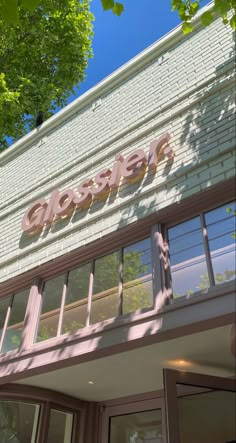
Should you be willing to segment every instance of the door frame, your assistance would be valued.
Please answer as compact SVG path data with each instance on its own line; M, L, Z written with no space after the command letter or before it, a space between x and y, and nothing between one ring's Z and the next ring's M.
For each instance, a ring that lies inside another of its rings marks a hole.
M190 372L186 372L170 369L163 369L164 383L165 406L166 410L167 439L167 443L180 443L178 407L178 396L180 395L177 390L177 384L183 385L196 388L214 389L226 391L236 392L236 380L232 378L228 378L194 373Z
M163 443L167 443L166 429L165 408L165 403L163 397L155 397L157 398L145 399L117 405L113 406L114 405L108 406L104 406L102 419L102 423L101 442L104 443L109 443L109 430L110 418L116 416L124 415L139 412L145 412L150 410L159 409L161 410L162 427L163 439Z

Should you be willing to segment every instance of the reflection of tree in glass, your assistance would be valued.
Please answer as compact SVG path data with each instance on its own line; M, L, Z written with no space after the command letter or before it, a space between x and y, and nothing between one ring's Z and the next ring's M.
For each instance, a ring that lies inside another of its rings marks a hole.
M124 261L123 282L123 297L124 301L123 310L123 314L153 305L151 274L150 239L146 239L123 250ZM95 260L92 308L92 313L96 311L96 322L118 315L118 298L119 266L121 251L119 250ZM62 333L72 332L86 326L87 305L87 301L89 285L89 279L91 268L91 262L71 271L69 274L66 295ZM61 275L45 283L44 297L47 297L47 301L42 310L42 314L53 310L54 322L60 306L63 284L65 275ZM44 323L40 327L38 333L38 342L47 339L56 335L56 327L51 324L52 318L48 317L48 325Z
M25 410L20 403L16 403L12 402L2 401L0 404L0 442L23 443L31 443L32 420L28 421L29 417L27 414L34 415L34 408L32 405L32 409L29 405ZM24 412L26 412L25 418L24 416ZM29 408L31 409L29 412Z
M123 301L123 313L132 312L145 307L152 305L152 295L145 285L145 281L143 276L148 273L149 263L147 263L146 251L138 250L138 246L133 245L133 250L124 249L123 256ZM96 317L97 321L101 321L107 318L107 314L104 314L104 311L110 311L112 317L118 315L118 274L119 258L120 252L117 252L103 257L99 259L99 263L95 262L95 270L94 289L93 294L97 295L109 290L102 301L97 302L97 307ZM110 297L113 293L117 296ZM111 306L109 307L106 305L108 302Z
M183 296L187 296L192 294L197 291L206 289L210 287L210 283L208 274L204 274L200 276L200 281L198 285L195 290L191 289L184 294L179 294L174 292L173 297L176 298ZM217 273L214 275L215 281L215 285L217 285L230 281L236 275L236 271L234 270L226 270L222 273Z
M236 273L236 271L230 270L226 270L222 273L216 273L214 277L215 279L215 283L216 285L221 284L225 282L230 281L232 278ZM205 289L209 287L209 279L207 274L203 274L205 275L201 275L200 279L201 278L198 288L201 290Z

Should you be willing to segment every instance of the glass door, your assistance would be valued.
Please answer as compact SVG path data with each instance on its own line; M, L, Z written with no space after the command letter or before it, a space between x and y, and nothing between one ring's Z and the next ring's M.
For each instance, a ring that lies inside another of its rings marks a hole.
M154 399L146 400L115 406L108 406L105 410L103 419L102 442L107 443L166 443L164 408L164 404L163 399L156 398Z
M167 433L168 443L236 443L236 405L235 380L227 378L211 376L200 374L190 373L167 369L164 369L164 379L166 410Z

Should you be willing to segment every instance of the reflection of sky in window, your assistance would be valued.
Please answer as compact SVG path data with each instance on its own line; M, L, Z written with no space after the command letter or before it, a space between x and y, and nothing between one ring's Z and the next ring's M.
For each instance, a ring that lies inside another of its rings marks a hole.
M176 296L195 292L199 289L199 285L201 281L201 276L205 276L208 277L207 271L207 267L205 258L200 217L196 217L192 219L173 227L168 230L169 244L171 268L173 291Z
M170 257L171 265L173 266L191 259L200 255L204 254L204 251L202 235L202 231L199 217L198 217L169 229L168 233L169 241Z
M209 245L212 260L212 264L215 277L215 283L218 284L235 278L235 242L231 235L235 230L235 217L233 213L235 209L235 203L230 203L211 211L205 214L205 217L208 235ZM231 207L232 211L227 213L227 208Z
M204 250L200 217L195 217L168 230L169 243L173 290L175 294L181 295L198 291L196 290L207 288L209 285L207 269ZM205 217L212 263L215 279L215 283L219 284L235 278L235 261L234 242L232 235L235 229L235 217L233 213L235 206L232 202L221 207L206 213ZM229 207L233 208L231 212L226 212Z

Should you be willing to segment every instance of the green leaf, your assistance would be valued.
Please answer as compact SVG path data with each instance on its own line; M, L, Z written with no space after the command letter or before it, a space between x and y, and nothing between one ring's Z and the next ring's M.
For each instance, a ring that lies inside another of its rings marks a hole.
M227 207L226 210L227 213L231 213L232 212L232 208L231 207Z
M200 2L195 1L196 2L192 3L191 7L195 14L198 10L200 6L199 3Z
M236 233L233 233L232 236L233 239L236 239Z
M17 0L2 0L2 2L0 4L0 15L6 22L6 23L15 25L18 24L19 20L18 4Z
M30 11L31 12L37 7L38 7L41 2L41 0L20 0L20 3L23 8Z
M187 22L184 22L182 26L182 30L184 34L188 34L192 32L193 31L193 27L191 23Z
M212 11L206 11L201 17L201 19L203 26L207 26L211 24L214 20L214 18L211 12Z
M101 0L102 4L104 10L108 10L113 9L114 5L114 0Z
M115 2L115 3L112 9L113 13L119 16L121 15L124 10L124 5L118 2Z
M235 30L236 28L236 15L233 15L231 19L230 20L230 25L233 30Z

